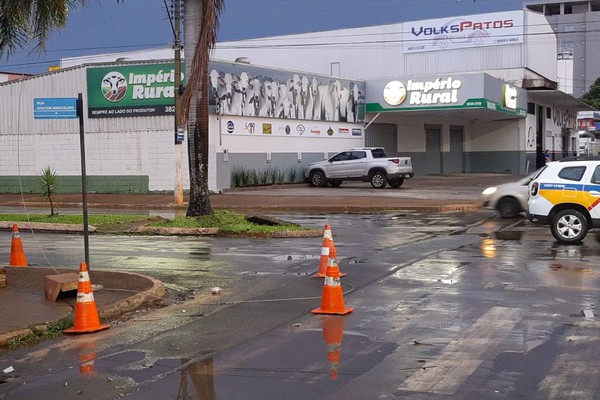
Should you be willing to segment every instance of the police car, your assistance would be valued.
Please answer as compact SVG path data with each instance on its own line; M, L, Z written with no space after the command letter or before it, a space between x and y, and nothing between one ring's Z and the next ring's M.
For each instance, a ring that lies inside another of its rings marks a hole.
M536 174L529 185L529 191L527 217L531 222L539 224L550 225L551 233L557 241L564 243L576 243L582 241L590 228L600 228L600 157L594 157L572 157L549 163Z

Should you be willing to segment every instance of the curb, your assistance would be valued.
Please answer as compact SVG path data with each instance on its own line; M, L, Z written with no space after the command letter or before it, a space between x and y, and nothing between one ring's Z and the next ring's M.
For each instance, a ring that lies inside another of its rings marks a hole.
M154 299L161 299L165 294L165 288L162 282L152 277L140 274L120 272L122 274L134 275L140 277L150 280L153 284L151 288L143 292L137 293L129 297L109 305L104 306L99 308L98 311L100 318L114 318L135 310L136 309L149 300Z
M29 229L40 231L56 232L71 233L83 233L83 226L78 224L69 224L47 223L34 222L20 221L0 221L0 229L4 230L8 230L12 229L13 224L16 224L20 230ZM97 229L95 226L89 225L87 230L91 233L95 233Z
M218 228L175 228L159 227L145 226L141 226L129 230L124 233L137 233L157 235L217 235L219 231Z
M98 308L99 317L103 319L113 319L127 313L135 310L149 300L161 299L165 293L165 288L162 282L152 277L140 274L133 273L119 272L119 274L125 274L144 278L152 282L152 287L142 292L139 292L131 296L111 304L106 305ZM49 324L57 321L49 321L49 322L33 324L28 327L18 329L0 334L0 348L8 347L10 341L24 335L35 334L35 331L43 331L47 328ZM74 312L73 310L64 316L65 317Z
M473 203L455 203L457 204L442 205L420 206L410 205L412 206L360 206L356 205L342 206L317 206L313 205L304 207L300 206L238 206L234 207L228 206L215 206L214 209L234 209L238 211L267 212L284 212L310 214L356 214L373 213L396 212L400 211L405 212L428 213L434 213L456 211L475 211L481 209L480 205Z

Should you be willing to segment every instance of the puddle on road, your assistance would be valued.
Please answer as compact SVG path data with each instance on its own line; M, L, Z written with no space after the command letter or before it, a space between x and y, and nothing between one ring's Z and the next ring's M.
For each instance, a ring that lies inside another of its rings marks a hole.
M345 318L340 316L320 316L318 320L305 324L296 324L291 328L283 328L255 338L235 348L220 353L212 358L193 361L182 359L168 360L173 369L161 380L143 387L130 395L132 399L158 398L167 400L184 398L213 400L221 398L241 398L254 399L277 398L300 398L298 394L307 399L327 398L336 392L350 381L372 369L396 350L397 345L389 342L374 341L364 335L344 331ZM159 360L151 370L157 375L156 364L166 365L167 361ZM126 376L133 376L132 371L126 371ZM177 362L182 369L175 371Z
M523 235L523 231L519 230L503 230L505 231L502 231L494 232L493 237L498 240L519 241L522 239Z
M493 239L487 238L482 240L481 247L481 252L484 258L496 258L496 249L497 251L496 241Z
M392 275L393 278L406 279L415 281L432 282L448 284L454 284L459 282L460 278L460 274L455 273L462 267L469 265L469 263L456 260L440 259L426 259L414 263L408 266L403 268Z
M286 255L283 255L271 257L276 261L293 261L312 260L318 259L321 257L319 256L314 255L298 254L290 254Z
M168 358L156 360L155 362L145 361L146 357L146 353L141 351L128 351L115 354L95 360L95 369L107 374L131 379L137 383L145 382L163 373L167 373L180 366L181 362L176 359L172 359Z
M578 244L568 245L555 243L552 247L550 251L550 257L555 258L584 259L594 257L600 257L600 247L597 243L593 243L593 246L588 246L586 242Z
M260 276L283 276L287 275L298 276L307 276L312 275L315 273L313 272L298 272L278 271L246 271L238 273L238 275L243 276L251 275Z

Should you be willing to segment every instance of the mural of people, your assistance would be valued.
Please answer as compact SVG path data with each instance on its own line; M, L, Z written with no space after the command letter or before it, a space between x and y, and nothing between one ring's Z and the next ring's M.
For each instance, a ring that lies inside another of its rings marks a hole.
M235 64L212 62L209 68L210 91L209 104L215 107L216 114L228 115L323 121L359 123L364 122L364 99L365 83L332 78L326 78L308 74L304 75Z

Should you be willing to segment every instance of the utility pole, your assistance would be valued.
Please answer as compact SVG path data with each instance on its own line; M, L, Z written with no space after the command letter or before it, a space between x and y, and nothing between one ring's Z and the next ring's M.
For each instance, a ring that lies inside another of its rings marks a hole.
M176 174L175 197L175 201L177 205L183 205L183 179L182 166L183 152L184 128L178 125L181 111L181 22L181 0L173 0L174 8L174 69L175 75L174 86L174 107L175 111L174 122L174 134L176 158Z

